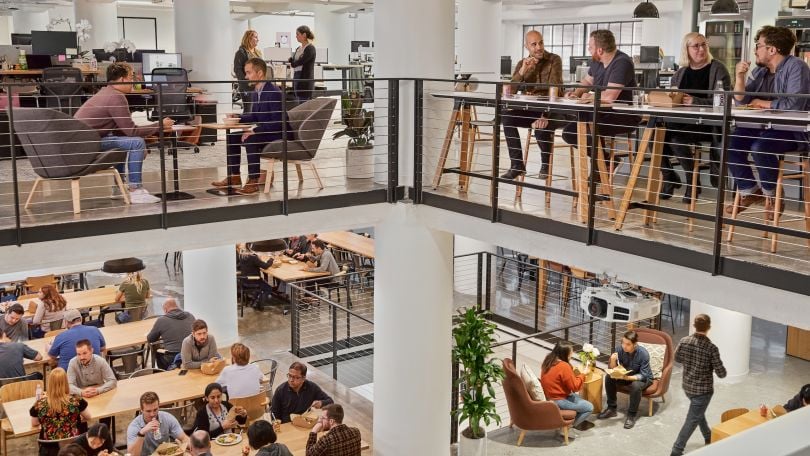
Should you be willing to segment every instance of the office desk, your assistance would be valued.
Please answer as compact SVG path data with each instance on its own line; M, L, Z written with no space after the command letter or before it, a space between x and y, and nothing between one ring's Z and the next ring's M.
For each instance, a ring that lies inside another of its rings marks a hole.
M268 276L284 282L291 282L313 278L330 276L330 272L309 272L304 269L308 268L306 262L294 260L298 262L292 265L288 262L292 259L282 255L282 264L278 267L272 267L277 264L278 260L274 257L267 255L261 257L263 261L267 261L270 257L274 259L274 265L268 268L263 270Z

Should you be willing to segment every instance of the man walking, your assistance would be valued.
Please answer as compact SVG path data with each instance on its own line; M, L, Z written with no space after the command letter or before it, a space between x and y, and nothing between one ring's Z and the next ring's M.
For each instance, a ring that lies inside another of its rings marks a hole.
M705 418L705 414L713 394L713 371L720 378L725 378L727 373L720 357L718 349L706 335L711 327L711 320L709 316L704 314L700 314L695 317L694 322L695 333L681 339L675 353L675 361L683 364L683 389L690 402L685 422L672 449L671 456L682 456L686 443L698 425L706 443L710 443L711 430Z

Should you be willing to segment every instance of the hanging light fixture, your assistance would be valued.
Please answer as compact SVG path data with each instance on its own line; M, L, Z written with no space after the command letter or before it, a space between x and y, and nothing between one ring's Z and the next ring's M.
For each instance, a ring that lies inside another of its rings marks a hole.
M645 0L636 7L633 13L633 18L659 18L659 13L657 7L652 3L648 0Z
M716 0L713 4L711 10L711 14L716 15L730 15L739 14L740 10L739 6L735 0Z

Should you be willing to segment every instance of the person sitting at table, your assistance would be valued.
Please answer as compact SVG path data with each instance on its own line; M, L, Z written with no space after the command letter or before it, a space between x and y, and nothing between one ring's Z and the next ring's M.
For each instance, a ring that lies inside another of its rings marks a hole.
M64 320L64 313L67 303L64 297L58 291L54 285L47 284L42 286L35 301L36 305L36 310L30 324L34 325L31 330L31 334L33 338L42 338L46 332L51 330L50 323Z
M91 417L87 410L87 403L84 398L76 395L71 395L65 370L61 368L55 368L48 375L46 388L42 398L36 401L29 411L31 419L31 427L40 427L39 440L60 440L78 436L86 430L86 423ZM57 455L59 451L59 445L55 443L40 443L39 450L39 456Z
M239 254L238 270L245 283L259 288L259 292L254 301L257 310L263 310L265 298L269 297L274 289L263 279L260 271L271 267L274 261L271 256L267 261L263 261L256 253L248 251L244 251Z
M122 303L124 308L136 308L146 306L146 300L152 297L149 281L145 279L140 271L127 273L125 280L120 284L114 301ZM143 316L145 310L140 314Z
M74 443L70 443L64 447L60 448L56 456L88 456L88 452L80 446ZM103 456L106 456L110 453L103 453Z
M52 363L58 361L58 367L68 371L69 363L76 355L76 343L85 339L90 341L94 353L102 354L106 347L106 342L102 334L98 328L91 326L86 326L82 324L82 317L80 313L77 309L68 309L65 313L65 323L67 330L57 335L52 344L47 348L48 354Z
M598 419L605 419L617 416L617 385L630 386L628 411L624 425L624 429L631 429L636 423L638 408L643 392L653 381L649 354L644 347L638 345L638 334L631 330L624 333L620 345L616 347L616 351L611 354L608 367L612 369L620 365L626 368L629 373L622 379L615 379L608 375L604 377L607 400L607 408L598 415Z
M714 90L720 81L724 90L729 90L731 85L729 72L721 61L714 59L709 49L705 36L696 32L691 32L683 36L679 68L671 78L671 87L685 90L682 103L687 106L712 106L713 102L712 94L690 92L690 90ZM719 156L714 139L714 127L699 125L671 124L667 127L661 164L663 183L660 195L661 199L669 199L673 194L675 189L680 187L680 179L673 169L669 158L676 156L684 171L686 186L682 202L686 204L690 203L693 195L698 196L701 191L699 180L697 188L691 189L694 161L691 146L703 142L712 142L711 155L712 170L709 175L719 175Z
M291 257L298 253L307 253L303 250L308 250L308 242L307 235L296 235L288 237L287 242L287 247L288 247L285 251L286 255Z
M133 71L127 63L112 63L107 67L106 76L108 83L121 83L106 85L81 106L74 116L89 127L98 131L101 137L100 151L119 149L128 151L127 160L128 173L124 169L124 163L115 165L129 186L131 204L157 203L160 199L150 194L142 185L142 169L146 148L145 137L158 134L160 123L153 123L148 125L138 126L133 122L126 95L132 91ZM173 120L167 117L162 120L163 127L168 128L175 124Z
M76 342L76 356L70 360L67 372L71 394L80 395L85 398L93 397L116 388L117 384L117 379L111 367L103 357L94 354L91 342L85 338Z
M292 454L287 446L281 443L277 443L277 435L272 424L265 420L257 420L250 425L247 432L248 440L248 444L243 445L242 452L244 456L249 456L251 448L257 451L254 456L292 456Z
M311 234L305 234L305 243L301 245L294 251L292 253L293 258L300 260L306 260L310 257L312 250L313 243L319 238L316 232Z
M158 446L162 443L176 440L183 444L188 438L177 419L168 412L160 411L160 401L158 396L155 392L147 391L140 396L140 413L129 425L127 429L127 452L133 456L149 456L153 454Z
M511 162L509 170L500 177L507 179L513 179L526 173L526 166L523 159L523 149L517 128L535 127L535 135L541 154L541 168L539 178L544 180L549 173L550 156L553 151L555 129L564 127L569 121L565 115L542 111L509 109L503 113L503 128ZM555 84L562 85L562 60L558 55L545 51L542 33L531 29L525 36L524 46L530 55L518 62L511 77L511 82L520 84L504 85L506 91L514 93L520 90L523 94L549 96L549 87L530 86L525 84Z
M585 375L574 370L570 363L570 359L573 354L573 343L562 341L557 343L545 358L541 366L541 374L540 381L547 400L555 402L561 410L572 410L576 412L576 417L572 426L583 431L593 427L592 423L586 421L587 417L593 412L593 405L580 397L577 393L585 382Z
M797 39L793 31L784 27L775 27L765 25L755 35L755 55L757 68L753 69L747 83L745 78L751 63L743 60L736 65L734 92L755 92L758 95L734 95L736 103L762 109L773 109L785 111L807 111L810 106L808 99L790 95L810 93L810 69L804 61L791 54ZM806 151L807 138L805 132L781 130L776 128L757 128L735 127L730 137L728 169L741 196L738 212L742 212L751 205L765 202L766 221L773 219L775 189L779 162L787 151ZM755 179L749 157L753 158L759 178L759 182ZM724 210L729 214L733 214L733 205L728 205ZM760 95L774 92L777 96Z
M361 455L361 432L355 427L349 427L343 424L344 414L343 406L336 404L331 404L324 407L319 420L311 430L308 436L306 447L306 456L329 456L334 455L357 456ZM318 432L327 432L319 439Z
M271 402L271 412L275 418L280 420L284 423L291 421L290 414L303 414L310 408L319 409L334 402L317 384L306 379L307 366L300 362L293 362L290 366L287 376L288 381L277 388Z
M114 444L108 426L102 423L97 423L90 426L85 434L78 437L73 443L83 449L88 456L110 456L115 454Z
M784 406L786 411L791 412L799 409L806 406L810 405L810 384L805 384L801 389L798 394L788 401Z
M632 102L632 88L637 87L634 65L631 57L625 53L617 49L615 38L612 32L608 30L595 30L590 33L588 44L588 49L594 63L589 67L588 74L580 81L580 85L587 86L609 87L600 93L600 103L603 105L618 101ZM640 121L640 117L636 115L630 115L610 113L600 113L599 117L598 132L601 138L632 132ZM563 129L563 140L568 144L578 148L577 123L571 123ZM593 97L589 92L589 88L585 87L566 93L566 97L589 100ZM603 149L603 159L606 169L609 169L609 152ZM588 133L587 138L589 156L593 151L592 135ZM583 112L581 120L586 121L592 119L592 114Z
M249 81L255 82L255 89L253 93L250 111L239 115L239 124L257 124L252 129L228 134L226 138L227 148L228 175L224 180L212 182L213 186L222 189L235 186L237 192L244 195L256 194L259 190L260 178L260 155L264 147L270 142L282 139L282 122L286 119L286 114L282 112L282 99L283 95L280 89L271 83L260 82L268 78L267 74L268 70L266 62L259 58L250 58L245 65L245 72ZM241 163L241 146L245 146L248 165L248 174L249 178L244 186L238 188L242 184L240 167Z
M211 437L208 432L201 430L196 430L191 435L188 450L192 456L211 456Z
M254 396L259 393L264 376L257 364L250 364L250 350L247 346L237 342L231 346L231 364L226 366L222 371L216 381L224 387L227 391L229 398L241 398Z
M203 320L197 319L192 325L192 333L185 338L182 343L180 355L183 369L199 369L203 363L207 362L214 358L220 358L214 336L208 333L208 328L207 323Z
M312 244L312 255L307 263L308 265L307 272L327 272L333 275L340 272L340 267L331 252L327 247L325 242L317 238Z
M22 305L18 303L14 303L7 308L3 317L0 321L0 328L6 335L9 339L15 342L22 342L28 340L28 336L27 323L22 318L25 312L25 311Z
M194 426L196 429L205 431L209 433L211 438L215 438L224 433L229 433L239 425L245 425L247 418L247 411L242 407L234 407L230 402L222 399L223 390L223 386L218 383L211 383L206 386L204 398L205 405L198 410L195 419ZM231 419L227 418L231 409L235 409L235 417Z
M177 355L181 352L183 340L192 332L192 328L195 318L191 313L179 308L175 298L167 298L162 306L164 315L160 316L155 322L147 337L147 341L152 344L162 340L163 348L163 353L156 353L156 361L159 368L166 370L172 363Z
M44 377L41 372L36 372L26 375L24 365L24 359L39 361L43 359L41 354L24 343L14 342L9 339L3 330L0 330L0 379L6 379L22 377L27 377L23 380L40 380Z

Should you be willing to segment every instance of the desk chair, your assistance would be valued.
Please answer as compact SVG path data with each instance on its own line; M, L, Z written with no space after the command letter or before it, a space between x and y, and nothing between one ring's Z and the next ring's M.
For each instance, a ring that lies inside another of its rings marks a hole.
M154 68L151 74L153 82L159 82L160 91L157 84L153 88L155 92L156 102L154 108L148 115L148 120L158 122L161 116L158 106L162 107L162 117L167 117L178 123L186 123L195 120L194 105L192 98L186 91L190 85L187 70L183 68L168 67L170 68ZM196 144L178 140L177 144L178 148L195 149ZM199 139L199 133L196 138ZM199 151L198 147L195 152Z
M73 116L81 105L81 95L83 87L80 83L84 80L80 69L72 67L62 66L56 67L44 68L42 76L42 81L40 85L42 94L46 100L45 107L58 110L68 115Z

